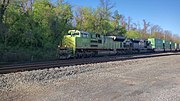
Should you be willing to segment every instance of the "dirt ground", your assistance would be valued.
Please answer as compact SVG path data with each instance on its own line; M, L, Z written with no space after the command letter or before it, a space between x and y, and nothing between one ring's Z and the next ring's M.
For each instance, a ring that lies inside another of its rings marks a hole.
M45 76L50 78L46 79L40 79L40 75L44 75L47 71L52 71L48 70L35 71L20 73L14 73L10 74L0 75L1 84L0 89L0 101L180 101L180 55L175 56L171 56L161 57L142 59L122 61L111 62L88 65L74 66L74 68L78 67L89 68L94 68L84 72L66 76L57 76L58 68L55 69L56 72L49 73L49 74ZM37 78L38 75L39 80L31 79L27 78Z

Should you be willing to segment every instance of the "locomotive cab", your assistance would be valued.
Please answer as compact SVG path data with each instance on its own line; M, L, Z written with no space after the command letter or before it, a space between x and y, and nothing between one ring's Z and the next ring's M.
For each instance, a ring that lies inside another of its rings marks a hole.
M61 59L65 59L73 57L75 57L77 49L77 48L86 47L84 48L89 47L89 42L87 41L91 38L89 33L83 31L73 30L69 30L67 35L64 35L63 39L61 43L62 44L58 46L58 57Z
M59 59L67 59L73 56L75 49L74 51L75 45L75 38L77 37L81 37L81 35L79 31L74 30L70 30L66 36L65 34L61 43L58 47L58 51L57 54Z

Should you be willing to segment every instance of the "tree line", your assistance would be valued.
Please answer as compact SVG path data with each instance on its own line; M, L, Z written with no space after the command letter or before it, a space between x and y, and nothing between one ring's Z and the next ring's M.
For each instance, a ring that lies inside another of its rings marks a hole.
M120 35L129 38L146 39L150 37L154 37L164 39L171 41L178 42L180 43L180 37L177 35L171 33L170 31L164 30L158 25L153 25L145 20L142 21L143 25L136 23L132 22L132 17L126 17L119 13L118 10L112 11L115 6L110 0L99 0L99 5L97 8L87 7L74 7L69 3L63 0L0 0L0 61L14 61L18 60L27 61L31 60L32 61L42 59L53 59L56 53L57 46L61 41L64 35L68 33L66 32L71 29L83 30L84 31L106 35Z

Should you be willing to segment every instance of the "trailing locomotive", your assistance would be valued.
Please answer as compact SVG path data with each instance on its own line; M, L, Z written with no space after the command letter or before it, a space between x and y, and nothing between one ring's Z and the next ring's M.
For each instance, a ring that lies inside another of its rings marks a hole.
M61 59L76 58L91 57L101 55L107 55L118 54L116 55L122 54L126 54L141 53L145 52L162 51L166 51L179 50L180 46L180 44L176 44L171 42L167 42L160 39L150 38L152 39L145 40L129 39L119 36L108 36L96 34L91 34L87 32L75 30L69 30L67 35L65 35L61 44L61 45L58 46L58 57Z

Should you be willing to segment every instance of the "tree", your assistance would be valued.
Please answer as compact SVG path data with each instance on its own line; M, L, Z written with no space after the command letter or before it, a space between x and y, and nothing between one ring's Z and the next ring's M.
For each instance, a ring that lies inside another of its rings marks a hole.
M100 16L99 23L100 21L100 26L102 30L101 34L102 33L103 34L107 34L111 28L110 24L111 10L114 6L114 4L111 4L113 3L109 1L111 0L100 0L100 8L99 6L100 11L99 18Z
M3 17L6 10L10 2L10 0L0 0L0 23L1 25L3 21Z
M163 39L171 41L175 41L173 37L173 36L172 32L171 32L167 30L166 29L163 33L163 36L160 38Z
M76 14L75 18L76 20L76 28L80 30L83 30L89 32L103 34L107 34L108 32L111 28L110 20L104 19L102 20L101 12L101 8L98 8L95 10L89 7L81 7L83 8L78 8Z
M126 33L126 37L129 38L140 39L141 37L140 33L138 31L134 30L131 30Z
M150 29L151 31L150 37L157 38L164 38L163 31L163 29L158 25L152 25Z
M78 9L76 13L75 20L76 18L76 28L80 30L83 30L89 32L96 32L96 27L95 29L97 22L95 16L96 16L95 12L92 8L86 7L81 7L83 8L78 8Z
M128 17L128 25L126 26L128 26L127 30L129 31L131 28L131 17Z
M141 35L142 33L142 38L145 39L149 38L148 37L148 33L147 32L149 25L150 27L150 22L148 22L145 20L143 20L143 27L142 31Z
M61 0L57 3L58 5L54 7L53 6L53 10L54 14L53 12L54 15L51 16L49 21L49 25L51 30L53 34L52 37L53 35L53 43L57 45L62 40L63 36L64 35L72 28L72 24L73 14L71 5L67 3L64 3L63 0Z
M6 34L8 30L7 26L6 25L3 21L4 17L4 15L9 4L10 4L10 0L0 0L0 43L5 43L6 38Z
M111 33L113 34L111 35L119 35L124 36L126 33L126 28L121 25L120 26L120 21L122 17L122 14L121 16L117 10L113 13L115 14L112 16L112 27L113 29Z
M111 0L100 0L100 4L101 12L102 15L101 16L103 19L103 15L105 19L109 19L109 18L111 15L111 9L114 8L114 4L111 4L113 3L109 1Z

